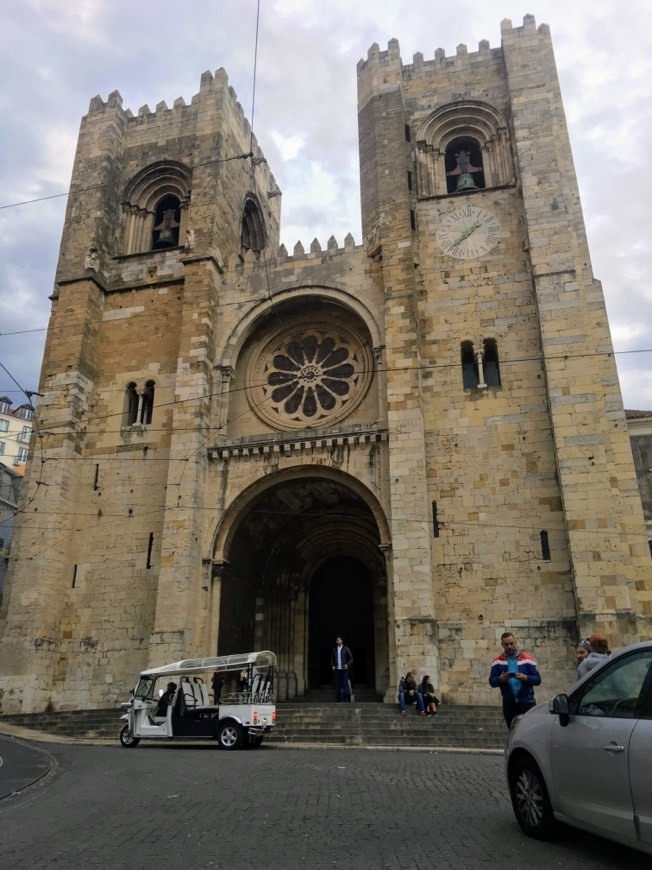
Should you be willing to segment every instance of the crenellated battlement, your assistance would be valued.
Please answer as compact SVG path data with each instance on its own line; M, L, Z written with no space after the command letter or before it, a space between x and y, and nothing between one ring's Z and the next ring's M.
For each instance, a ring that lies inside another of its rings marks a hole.
M348 233L344 241L344 246L340 248L337 241L332 234L328 240L324 249L318 239L314 238L310 244L308 254L305 247L301 241L297 241L294 247L292 258L288 255L287 250L284 245L279 246L278 259L310 259L321 256L324 252L327 256L333 256L339 253L349 252L356 247L354 238L351 233Z
M283 243L278 247L276 258L269 261L270 266L276 263L287 263L298 264L318 260L330 259L340 256L348 255L354 252L361 252L365 250L362 244L356 245L353 235L349 232L344 240L344 244L341 248L334 236L330 236L324 248L317 238L313 239L307 249L300 240L294 246L292 254L288 253L287 247ZM260 267L260 256L251 250L233 257L226 268L232 268L237 270L254 271Z
M398 39L390 39L387 50L382 51L377 43L373 43L368 49L367 58L359 61L357 67L359 77L365 69L377 66L385 67L400 64L404 72L409 73L444 65L450 68L462 68L489 56L492 52L500 53L501 48L492 49L488 40L480 40L477 52L470 52L466 44L460 42L454 55L447 55L444 48L437 48L434 53L434 59L425 60L422 52L415 53L411 64L402 64ZM510 19L504 19L501 23L501 33L503 40L538 33L549 38L550 34L548 25L542 24L537 28L534 15L528 14L523 17L523 26L514 28Z
M142 105L134 116L132 109L123 109L123 99L119 91L113 91L105 101L98 95L90 99L88 115L102 113L108 110L114 110L124 118L130 121L134 120L141 124L154 124L163 118L167 123L174 122L176 114L181 122L186 123L189 111L196 112L197 108L208 102L217 102L220 106L228 101L240 123L242 135L247 139L251 139L252 135L251 125L233 87L229 83L228 76L224 68L219 68L213 73L207 70L200 76L200 88L188 104L182 96L175 99L171 108L164 99L156 104L155 110L151 110L148 104ZM252 142L254 154L260 149L254 134Z

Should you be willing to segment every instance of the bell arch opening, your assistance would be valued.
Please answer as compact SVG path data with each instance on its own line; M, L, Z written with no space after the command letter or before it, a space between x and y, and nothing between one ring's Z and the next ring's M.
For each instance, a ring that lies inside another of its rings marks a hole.
M278 480L245 504L235 519L214 590L219 605L213 610L217 623L217 655L271 648L278 657L277 700L291 699L329 684L331 680L329 658L338 634L342 635L354 656L353 684L367 690L367 697L384 694L389 680L389 626L386 570L377 519L357 487L347 486L343 474L337 480L306 470L305 476Z

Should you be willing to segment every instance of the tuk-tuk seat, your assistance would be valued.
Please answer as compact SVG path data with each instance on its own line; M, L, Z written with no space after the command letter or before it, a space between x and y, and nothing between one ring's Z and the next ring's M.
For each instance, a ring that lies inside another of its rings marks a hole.
M204 715L210 714L220 709L210 704L205 684L196 677L192 683L188 677L181 677L181 684L185 718L200 718Z
M211 702L206 684L204 682L201 677L195 677L193 680L193 691L195 692L195 696L198 697L200 706L213 708L214 706Z
M182 714L184 718L195 718L196 709L198 705L196 697L193 690L193 686L188 677L181 677L181 696L183 704L183 712Z

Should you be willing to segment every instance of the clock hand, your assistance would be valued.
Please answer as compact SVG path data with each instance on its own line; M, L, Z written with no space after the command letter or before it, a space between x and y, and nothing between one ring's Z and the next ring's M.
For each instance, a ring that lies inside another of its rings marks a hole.
M455 247L467 238L477 229L481 226L480 222L477 222L467 229L452 243L452 247Z

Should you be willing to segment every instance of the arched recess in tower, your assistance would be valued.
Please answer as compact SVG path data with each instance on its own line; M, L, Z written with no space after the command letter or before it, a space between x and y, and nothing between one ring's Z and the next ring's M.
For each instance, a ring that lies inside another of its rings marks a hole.
M179 244L186 231L192 182L192 173L188 167L175 161L161 161L145 168L130 181L125 190L122 203L123 219L123 236L122 253L129 254L173 247Z
M463 100L441 106L422 122L416 134L417 174L417 186L419 198L456 192L457 174L463 172L474 176L475 186L482 188L514 183L514 171L510 145L509 129L506 119L500 111L487 103L473 100Z
M354 654L353 684L380 692L386 689L389 673L389 629L387 579L381 541L387 540L388 529L376 500L360 483L343 472L318 466L302 467L268 476L228 511L216 543L215 558L221 567L219 582L213 593L219 596L217 654L264 648L275 650L279 660L278 699L283 700L332 683L329 658L337 634L342 635Z

